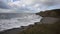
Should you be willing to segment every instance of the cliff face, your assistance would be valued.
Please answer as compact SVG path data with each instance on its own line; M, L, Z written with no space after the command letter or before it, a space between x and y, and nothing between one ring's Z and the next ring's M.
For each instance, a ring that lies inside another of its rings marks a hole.
M35 14L39 15L43 17L41 21L41 23L43 23L48 24L46 23L51 24L57 22L60 20L60 9L56 9L52 10L42 11L38 13Z
M60 17L60 9L55 9L53 10L49 10L42 12L44 11L42 11L38 13L35 14L42 16L43 17Z
M52 24L59 21L60 19L60 18L48 17L43 17L40 22L44 24Z

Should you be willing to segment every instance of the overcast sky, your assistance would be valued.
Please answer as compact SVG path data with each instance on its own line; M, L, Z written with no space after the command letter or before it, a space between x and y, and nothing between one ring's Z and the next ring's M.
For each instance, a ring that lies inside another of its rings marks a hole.
M3 13L1 12L6 13L11 13L9 12L14 13L12 12L17 13L35 13L41 11L46 10L50 9L48 10L52 9L56 9L60 8L60 0L0 0L0 13Z

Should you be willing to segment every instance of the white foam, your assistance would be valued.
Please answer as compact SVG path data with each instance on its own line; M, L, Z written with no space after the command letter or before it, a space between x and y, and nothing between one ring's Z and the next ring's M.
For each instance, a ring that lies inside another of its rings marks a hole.
M30 14L26 14L27 16L22 17L18 17L9 19L1 19L0 22L0 31L7 30L8 29L17 28L21 26L26 26L30 24L34 24L34 22L39 22L41 18L40 16L33 14L29 15Z

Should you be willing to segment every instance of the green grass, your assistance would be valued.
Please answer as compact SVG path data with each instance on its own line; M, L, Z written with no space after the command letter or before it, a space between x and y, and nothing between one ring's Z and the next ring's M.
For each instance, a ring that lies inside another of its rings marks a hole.
M23 30L25 31L20 32L20 34L60 34L60 22L57 22L53 24L42 24L34 25L34 27L32 27L29 29Z

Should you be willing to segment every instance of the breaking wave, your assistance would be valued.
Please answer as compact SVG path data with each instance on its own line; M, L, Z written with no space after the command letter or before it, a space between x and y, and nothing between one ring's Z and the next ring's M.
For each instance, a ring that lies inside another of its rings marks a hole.
M17 28L21 26L26 26L30 24L34 24L34 22L39 22L42 17L39 16L34 14L21 14L19 15L17 16L19 17L16 17L8 19L0 19L0 31L7 30L8 29ZM14 16L14 15L13 14L13 16ZM11 17L12 17L12 16L11 15Z

